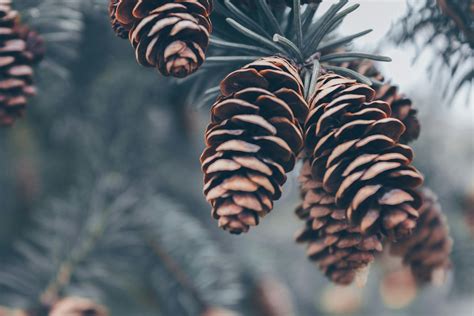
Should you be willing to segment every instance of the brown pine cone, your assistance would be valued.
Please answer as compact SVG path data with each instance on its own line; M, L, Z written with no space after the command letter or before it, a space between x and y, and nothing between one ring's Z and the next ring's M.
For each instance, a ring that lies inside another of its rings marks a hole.
M202 169L204 173L204 194L213 207L212 214L222 228L236 234L248 231L250 226L257 226L260 217L265 216L273 207L273 201L281 197L281 187L286 180L285 173L293 169L297 155L303 145L303 136L300 123L304 120L308 111L307 105L303 97L303 85L296 68L283 58L277 57L266 57L258 60L228 75L221 83L221 95L211 109L211 123L208 127L205 135L207 147L201 157Z
M345 285L352 283L358 271L366 266L374 260L374 254L382 250L381 235L363 235L359 227L351 224L347 221L345 210L338 208L335 204L335 196L324 191L322 182L314 180L311 174L311 167L309 159L304 159L299 179L303 203L296 210L297 217L305 221L305 226L296 236L296 241L308 243L307 252L309 259L318 263L321 270L335 283Z
M415 226L421 201L414 189L422 183L423 179L420 173L410 165L413 158L413 151L408 147L398 142L405 129L404 125L397 119L391 117L390 105L382 101L373 101L376 92L368 86L332 73L321 75L317 82L315 92L310 101L310 112L305 123L306 147L312 155L311 167L314 179L322 182L325 191L336 196L336 206L346 210L348 219L359 226L362 232L383 233L394 239L405 238Z
M115 34L119 37L124 39L128 38L129 32L132 26L132 24L128 23L129 24L125 24L119 21L118 16L117 9L119 5L120 4L124 3L127 1L119 0L109 0L109 4L108 9L109 13L109 17L112 28Z
M380 100L386 102L390 105L392 112L392 117L396 118L403 122L406 128L406 129L400 138L400 142L406 144L415 140L419 137L421 127L417 115L417 110L413 108L412 100L399 93L398 87L389 83L385 83L380 86L374 87L376 93L375 96L375 100ZM370 60L364 60L362 61L355 61L350 63L346 63L344 66L360 73L369 78L382 82L384 82L384 77Z
M81 298L77 297L67 297L60 300L52 306L49 316L107 316L108 312L106 308L88 299Z
M15 30L18 34L21 39L25 41L26 45L26 50L24 54L25 58L29 60L32 65L38 64L45 56L46 49L44 40L37 32L32 30L26 25L18 24Z
M449 230L446 219L442 213L440 205L437 200L437 197L431 190L424 188L420 193L423 203L419 211L420 215L417 226L412 235L406 240L391 245L391 254L403 257L403 262L407 265L411 267L412 272L420 285L434 281L435 277L435 272L444 272L451 267L451 262L449 257L452 249L452 240L449 235Z
M33 85L33 70L31 66L38 57L34 51L28 50L36 47L35 40L30 39L30 43L24 42L29 38L22 39L19 30L21 30L18 14L19 13L11 9L9 1L0 2L0 126L11 125L17 117L22 116L27 103L27 97L35 94L35 89Z
M110 2L109 9L113 28L129 31L129 38L136 51L136 57L139 64L148 67L155 67L165 76L185 77L193 73L202 65L209 42L210 33L212 29L210 15L213 9L212 0L182 0L178 1L164 0L159 1L131 0L114 0L117 2Z

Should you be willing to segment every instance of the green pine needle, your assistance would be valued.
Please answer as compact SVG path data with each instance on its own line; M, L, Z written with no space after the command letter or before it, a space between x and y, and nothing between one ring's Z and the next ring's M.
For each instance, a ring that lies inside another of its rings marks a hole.
M301 5L300 0L293 0L293 8L294 20L293 20L296 33L297 44L299 48L303 47L302 23L301 20L301 11L300 13Z
M224 48L232 50L239 50L254 53L258 53L262 54L262 56L266 55L270 55L273 54L272 51L262 47L231 42L213 37L211 37L210 42L211 45L217 47Z
M241 24L246 24L246 26L252 28L261 35L263 35L270 38L272 36L268 32L257 23L250 18L244 13L238 9L235 5L232 4L230 0L224 0L224 3L231 13L233 13L236 18L239 22Z
M348 44L354 40L355 39L364 36L369 33L373 31L372 29L369 29L364 31L340 38L339 38L328 43L323 46L322 46L317 50L322 51L332 49L340 46Z
M255 60L260 58L262 56L211 56L206 58L206 64L222 63L243 62L250 62L255 61Z
M266 0L257 0L257 3L261 9L265 16L267 21L272 28L273 34L278 34L283 35L280 25L276 18L271 9L267 3Z
M314 60L313 62L313 66L310 83L308 98L309 98L313 95L316 88L316 83L320 73L320 70L321 66L319 61L318 60Z
M330 23L334 17L341 8L348 3L348 0L340 0L337 4L333 4L313 27L308 43L305 47L305 51L308 51L318 46L319 43L325 35L325 34L330 27Z
M347 58L362 59L368 59L378 61L387 62L391 62L392 60L390 57L378 55L364 53L348 52L346 53L336 53L325 55L320 58L321 62L325 62L326 61L343 59Z
M285 37L277 34L275 34L273 38L273 41L278 43L283 46L288 50L290 54L297 58L299 62L304 62L304 58L303 55L300 50L292 41Z
M334 66L328 65L324 65L324 68L330 71L332 71L343 76L347 76L352 78L362 83L372 86L372 82L370 79L363 75L357 72L347 68Z
M280 52L285 53L285 52L281 47L277 45L273 42L258 34L242 25L233 19L231 18L227 18L226 20L228 24L241 33L246 36L254 40L255 40L263 45Z

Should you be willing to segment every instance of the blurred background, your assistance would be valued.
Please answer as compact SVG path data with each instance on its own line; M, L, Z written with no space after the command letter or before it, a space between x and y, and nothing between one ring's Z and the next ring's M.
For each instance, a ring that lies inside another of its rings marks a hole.
M419 288L398 261L384 254L371 266L366 286L340 288L332 285L306 257L304 247L295 244L293 236L302 224L293 213L299 199L297 168L289 175L283 195L272 212L258 227L241 236L232 236L217 228L203 195L199 156L204 146L203 133L209 119L209 104L196 108L199 100L188 97L191 86L188 82L175 83L161 76L155 71L138 66L129 43L117 39L110 28L105 1L16 0L12 2L28 22L42 34L47 44L46 58L36 70L37 96L30 100L26 116L9 128L0 128L0 306L24 309L37 309L48 295L74 295L91 298L107 307L112 315L225 315L222 309L242 315L378 315L443 315L474 316L474 112L472 84L466 84L452 97L446 99L445 81L454 80L449 70L433 71L437 54L436 47L418 48L416 42L397 42L399 27L410 8L405 0L360 0L361 8L346 19L339 31L344 35L372 27L375 31L356 42L357 47L392 57L393 62L379 65L386 77L412 99L422 125L421 137L414 144L416 166L425 174L427 186L437 193L448 220L454 244L451 270L445 283ZM325 0L321 6L321 13L335 1ZM427 31L419 33L417 40L430 35ZM414 6L424 1L410 1Z

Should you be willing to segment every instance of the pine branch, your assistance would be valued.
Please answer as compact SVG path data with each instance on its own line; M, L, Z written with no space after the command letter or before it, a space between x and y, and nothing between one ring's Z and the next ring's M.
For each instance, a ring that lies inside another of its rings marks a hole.
M426 49L432 49L436 51L436 56L431 64L438 63L441 67L436 72L432 74L437 82L442 82L441 78L448 76L451 80L446 80L442 88L444 92L446 102L451 101L467 85L466 103L469 104L470 93L469 88L473 83L473 78L469 74L473 67L472 62L474 55L474 25L467 22L474 18L469 6L469 1L455 0L448 1L442 0L426 0L422 2L410 2L407 13L392 28L389 34L391 41L399 45L410 43L418 49L417 57ZM420 38L425 39L420 45Z
M179 206L161 197L150 200L144 207L143 214L149 214L152 229L147 232L145 239L150 247L151 283L165 315L199 315L209 307L238 308L243 295L239 272L235 264L231 260L228 255L224 255L216 242L210 238L206 230L197 220L182 212ZM171 298L169 293L177 293Z
M22 18L26 23L44 39L47 53L44 60L40 64L38 73L40 82L44 80L54 78L56 82L55 85L62 85L67 84L70 80L70 69L71 63L78 59L80 50L79 45L81 44L84 28L84 18L85 2L72 0L25 0L23 1L14 1L13 6L19 10ZM57 93L64 90L64 86L54 92Z
M111 174L102 178L96 185L92 186L85 183L78 189L74 190L66 200L53 200L49 207L36 213L32 227L24 237L14 245L16 256L11 260L3 265L0 274L0 303L7 306L36 309L40 306L50 306L66 293L72 290L81 292L81 287L90 284L96 284L95 291L100 292L97 281L101 280L110 285L114 284L115 276L129 267L130 262L123 259L137 257L141 239L137 236L124 233L143 229L147 224L136 220L133 212L140 198L133 189L128 189L120 176Z
M331 6L328 11L318 18L314 18L320 3L301 5L301 1L294 1L290 9L278 14L276 8L271 8L272 2L267 3L262 0L255 2L232 2L228 0L216 0L216 8L213 20L214 28L219 40L213 40L215 47L211 47L205 68L212 68L212 72L200 73L194 78L207 78L203 80L195 80L205 87L191 88L194 92L192 100L200 99L197 103L200 106L207 104L212 97L199 93L217 85L227 74L260 56L282 55L291 60L298 66L301 72L311 76L314 59L323 62L336 65L345 60L355 60L368 58L378 60L388 61L388 58L357 52L347 52L345 56L333 54L341 48L362 36L367 34L372 30L368 30L344 37L337 36L336 33L339 26L347 16L359 7L358 3L343 9L349 0L341 0ZM268 32L262 31L260 22L268 26L274 41L270 41ZM363 79L355 74L354 78Z

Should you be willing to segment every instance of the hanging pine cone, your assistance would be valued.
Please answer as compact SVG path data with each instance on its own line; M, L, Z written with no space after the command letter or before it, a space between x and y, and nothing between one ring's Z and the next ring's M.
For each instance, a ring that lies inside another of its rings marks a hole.
M334 195L338 207L346 210L348 219L359 226L362 232L384 233L392 239L405 238L415 226L421 201L414 189L422 183L423 179L419 172L410 165L413 158L413 151L408 147L398 142L406 127L398 120L390 117L391 113L390 106L382 101L372 101L376 92L366 85L335 74L328 73L320 76L316 85L315 93L310 100L310 112L305 123L306 145L312 156L311 166L314 179L322 182L325 191Z
M33 85L33 70L31 65L36 62L42 57L38 49L40 41L36 33L27 31L21 26L17 12L11 9L9 1L0 2L0 126L5 125L11 125L17 117L20 117L23 113L27 103L27 97L35 94L35 89Z
M211 109L212 122L208 127L205 135L207 147L201 157L202 169L204 173L204 194L213 207L212 214L222 228L236 234L248 231L249 227L257 225L260 217L265 216L273 207L273 201L281 197L281 187L286 180L285 173L293 169L297 155L303 145L303 136L300 124L306 116L308 111L307 105L303 97L303 85L296 68L283 58L277 57L267 57L256 61L228 75L221 83L221 95Z
M173 1L169 0L153 1L131 0L110 0L109 9L113 28L123 36L129 31L129 38L136 51L136 57L139 64L148 67L155 67L165 76L185 77L196 71L202 65L209 42L210 33L212 28L210 18L213 7L212 0L187 0Z
M66 297L54 304L49 313L49 316L107 316L108 313L106 308L88 299L81 298L77 297Z
M392 113L392 117L396 118L403 122L406 128L404 132L400 137L400 142L406 144L415 140L419 137L421 127L417 115L417 110L413 108L412 100L399 93L398 87L389 83L384 83L379 86L374 87L376 93L374 99L386 102L390 105ZM356 61L344 64L343 66L356 71L371 79L374 79L381 82L384 82L384 77L375 66L373 62L369 60L363 60L361 61Z
M398 243L391 244L391 253L395 255L403 257L403 262L407 265L411 267L412 272L419 284L423 284L435 281L436 276L435 272L442 272L444 277L445 271L452 265L449 258L452 248L452 240L449 235L449 230L446 219L442 213L440 204L438 203L436 195L430 190L426 188L420 191L422 197L423 203L419 211L420 215L417 227L410 238Z
M338 208L335 204L335 196L324 191L322 183L313 179L311 172L311 167L309 159L304 159L299 179L303 203L296 210L297 217L305 221L305 226L296 236L296 242L304 242L308 244L307 253L309 259L318 263L320 268L327 277L335 283L345 285L352 283L358 271L366 266L374 260L374 254L382 250L381 235L363 235L359 227L351 224L347 221L345 210Z

